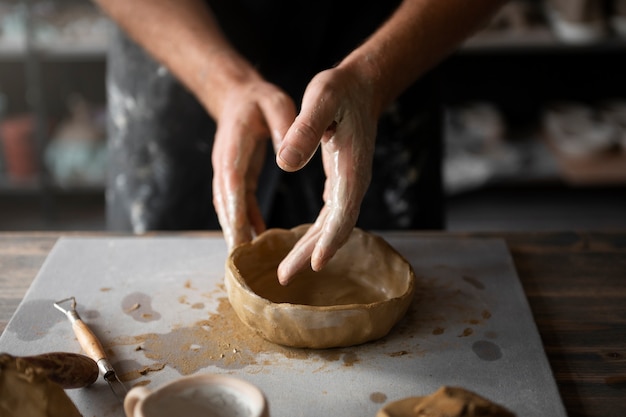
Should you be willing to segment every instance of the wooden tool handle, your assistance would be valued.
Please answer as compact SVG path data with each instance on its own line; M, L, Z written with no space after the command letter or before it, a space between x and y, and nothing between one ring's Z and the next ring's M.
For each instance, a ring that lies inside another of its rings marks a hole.
M99 340L86 324L81 320L75 320L72 324L73 330L82 348L88 356L97 362L102 359L106 359L106 354Z

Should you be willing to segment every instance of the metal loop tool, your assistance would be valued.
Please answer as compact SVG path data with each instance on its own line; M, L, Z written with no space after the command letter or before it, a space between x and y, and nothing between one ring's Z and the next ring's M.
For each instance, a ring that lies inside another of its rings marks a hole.
M54 307L66 315L72 325L72 328L82 348L90 358L96 362L103 375L104 379L108 384L116 397L123 403L127 390L123 383L119 379L113 367L107 358L103 347L99 340L89 327L85 324L76 311L76 301L74 296L53 303ZM62 307L69 303L69 307Z

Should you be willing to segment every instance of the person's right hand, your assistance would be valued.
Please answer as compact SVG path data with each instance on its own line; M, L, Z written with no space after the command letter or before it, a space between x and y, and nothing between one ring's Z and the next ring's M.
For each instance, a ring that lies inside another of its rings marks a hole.
M362 201L370 182L379 108L371 81L352 67L346 68L337 67L320 72L311 80L305 92L300 113L285 136L277 157L278 166L287 171L296 171L305 165L321 144L323 165L326 176L323 194L324 205L315 222L300 239L279 266L277 273L281 285L287 285L297 273L309 265L315 271L320 271L346 241L357 221Z
M265 160L266 142L271 136L275 150L295 118L295 105L289 96L276 86L258 77L240 84L235 88L229 89L221 100L220 110L217 116L217 127L212 154L213 176L213 203L227 243L230 249L239 244L250 241L255 235L265 230L265 223L262 217L255 194L261 169Z

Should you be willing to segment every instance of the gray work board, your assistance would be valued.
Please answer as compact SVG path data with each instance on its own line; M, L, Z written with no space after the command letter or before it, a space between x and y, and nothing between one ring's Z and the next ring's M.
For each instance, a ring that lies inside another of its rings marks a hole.
M321 416L352 417L373 417L384 404L406 397L427 395L443 385L464 387L505 406L521 417L566 416L538 331L507 247L503 240L379 233L413 265L418 283L417 295L406 317L382 340L354 347L317 351L274 349L267 342L258 344L253 333L240 332L242 324L225 307L226 294L223 283L224 262L228 252L224 240L217 237L161 237L59 238L0 339L0 351L16 355L28 355L55 351L82 352L65 316L54 308L52 302L75 295L78 313L100 338L119 374L125 375L126 386L144 385L151 389L187 374L202 372L223 373L239 377L258 385L267 396L272 417ZM84 416L123 416L123 410L101 377L92 387L66 391ZM232 336L232 345L224 341Z

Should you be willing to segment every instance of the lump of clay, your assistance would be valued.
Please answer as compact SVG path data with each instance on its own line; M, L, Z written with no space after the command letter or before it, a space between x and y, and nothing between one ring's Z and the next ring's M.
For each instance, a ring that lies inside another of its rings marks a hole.
M431 395L423 397L411 397L392 402L384 407L377 413L376 417L516 417L513 413L501 406L492 402L489 400L463 388L455 387L449 387L443 386Z
M81 417L80 413L61 387L48 379L44 370L6 354L1 354L0 359L0 416L21 417Z
M86 387L94 383L97 379L99 375L99 369L97 364L93 359L81 354L66 352L51 352L30 356L16 357L6 354L1 354L0 357L4 356L8 356L16 361L16 365L22 368L28 365L40 369L53 382L59 385L64 389L70 389Z
M412 300L415 286L415 276L411 265L382 238L355 228L347 242L321 272L315 272L310 269L300 272L288 286L279 285L276 271L279 264L310 225L303 225L290 230L271 229L261 234L253 241L234 248L226 262L225 282L229 300L239 318L247 325L268 340L278 344L294 347L319 348L342 347L368 342L385 336L406 312Z

